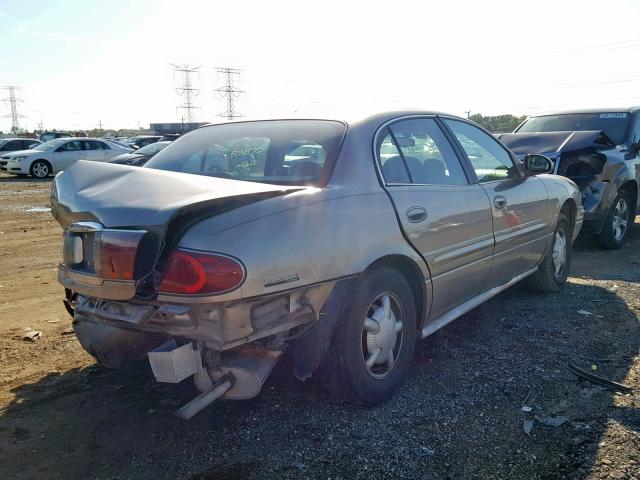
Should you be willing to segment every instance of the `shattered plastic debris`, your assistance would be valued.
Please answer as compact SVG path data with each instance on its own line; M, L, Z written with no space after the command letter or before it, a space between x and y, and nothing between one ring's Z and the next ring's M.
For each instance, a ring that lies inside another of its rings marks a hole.
M42 332L40 331L30 330L32 331L27 331L22 337L23 340L34 342L35 341L42 336Z
M532 407L525 405L523 405L521 409L524 412L530 412L532 411Z
M26 210L26 212L46 213L50 212L52 208L48 207L34 207Z
M578 310L578 312L577 313L581 315L593 315L593 313L586 310Z
M548 426L557 427L562 425L570 420L570 419L564 416L552 417L542 417L536 416L535 419L544 425Z
M525 434L530 435L531 432L533 427L533 420L524 420L523 423L523 430Z

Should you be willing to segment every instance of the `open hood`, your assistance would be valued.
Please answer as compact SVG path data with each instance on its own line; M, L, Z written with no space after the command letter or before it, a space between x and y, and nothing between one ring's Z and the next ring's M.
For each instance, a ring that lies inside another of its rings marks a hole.
M300 188L218 178L122 165L80 160L56 176L53 183L51 200L52 214L65 230L72 223L82 221L98 222L109 228L144 228L153 232L159 237L164 237L165 230L173 219L184 213L198 211L213 214L257 201L289 193Z
M572 132L547 132L507 133L497 135L497 138L513 151L517 155L521 157L528 154L543 154L552 157L564 152L573 152L589 150L597 150L614 148L616 144L602 131L576 131Z

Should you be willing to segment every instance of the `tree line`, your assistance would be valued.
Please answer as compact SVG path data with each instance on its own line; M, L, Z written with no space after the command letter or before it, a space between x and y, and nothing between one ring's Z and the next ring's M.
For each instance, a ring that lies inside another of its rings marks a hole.
M524 116L516 116L508 114L493 116L484 116L481 114L473 114L468 118L482 126L491 132L500 133L511 132L528 117Z

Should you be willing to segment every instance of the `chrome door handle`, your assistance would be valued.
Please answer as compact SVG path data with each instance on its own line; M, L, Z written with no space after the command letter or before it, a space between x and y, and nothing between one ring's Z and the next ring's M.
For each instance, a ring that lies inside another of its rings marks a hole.
M425 208L421 207L414 206L409 208L406 212L406 216L409 222L416 223L424 221L428 216L427 212Z
M506 207L507 203L506 198L502 196L496 196L494 199L494 204L495 208L500 209L502 209Z

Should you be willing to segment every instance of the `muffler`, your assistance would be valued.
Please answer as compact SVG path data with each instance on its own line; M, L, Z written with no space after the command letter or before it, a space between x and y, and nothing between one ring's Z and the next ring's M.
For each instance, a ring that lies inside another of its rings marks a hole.
M202 393L174 413L181 418L189 419L219 398L236 399L236 400L253 398L258 395L264 382L275 365L282 352L269 350L263 347L246 345L220 354L219 361L216 365L203 365L203 353L197 343L189 343L179 346L173 339L148 353L149 361L157 382L178 383L193 375L196 386Z

